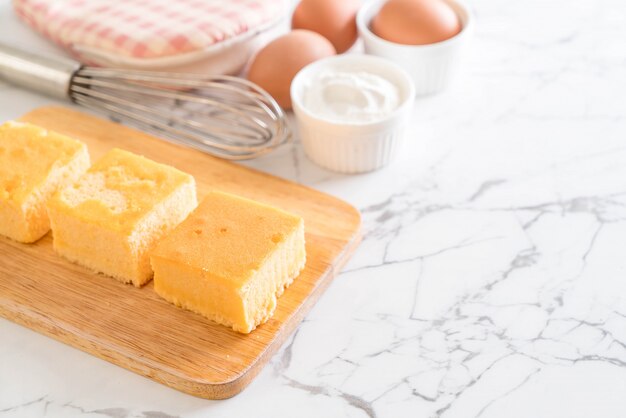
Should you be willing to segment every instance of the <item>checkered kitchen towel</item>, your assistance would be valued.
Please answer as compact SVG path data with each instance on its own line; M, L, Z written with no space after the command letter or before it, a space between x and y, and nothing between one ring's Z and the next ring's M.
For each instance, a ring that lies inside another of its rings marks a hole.
M22 19L44 35L80 57L81 50L88 49L134 58L161 58L205 49L277 21L285 11L284 0L56 0L13 0L15 11Z

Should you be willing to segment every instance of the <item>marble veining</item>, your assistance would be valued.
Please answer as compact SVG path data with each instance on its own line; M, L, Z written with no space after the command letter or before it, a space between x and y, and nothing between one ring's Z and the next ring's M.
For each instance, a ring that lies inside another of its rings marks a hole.
M356 176L337 175L317 167L307 159L298 140L263 158L244 164L311 186L346 199L362 210L364 239L358 251L279 353L243 393L226 401L208 401L187 396L0 319L0 417L141 417L145 418L254 416L259 417L477 417L483 418L626 417L626 259L623 252L626 233L626 6L619 0L531 0L526 2L471 0L477 19L476 36L462 76L445 94L418 99L405 151L393 165L377 172ZM9 119L52 100L0 83L0 120ZM54 51L10 16L9 2L0 2L0 38L34 49Z

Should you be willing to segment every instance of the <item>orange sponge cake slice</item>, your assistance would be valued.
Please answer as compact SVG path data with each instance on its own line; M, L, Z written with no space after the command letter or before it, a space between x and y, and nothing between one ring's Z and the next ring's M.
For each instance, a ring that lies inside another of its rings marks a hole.
M74 181L89 167L89 157L86 145L81 142L60 134L52 132L31 124L9 121L0 126L0 234L21 242L29 243L38 240L50 230L50 224L46 208L46 202L57 190Z
M154 272L154 289L163 298L179 306L193 311L242 333L249 333L272 316L277 304L277 299L304 267L305 261L304 223L301 218L270 206L220 192L212 192L202 202L194 212L171 233L158 244L151 256L151 261Z
M195 182L193 177L174 168L119 149L113 149L96 162L77 182L54 195L48 206L54 240L52 245L58 253L72 261L113 277L123 282L140 286L151 280L152 274L148 254L158 240L184 219L197 205Z

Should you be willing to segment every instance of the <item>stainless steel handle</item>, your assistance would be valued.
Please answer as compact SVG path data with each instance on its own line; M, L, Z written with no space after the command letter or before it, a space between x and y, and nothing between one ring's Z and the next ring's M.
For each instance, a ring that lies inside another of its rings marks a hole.
M69 91L72 77L77 70L81 67L80 63L68 59L44 57L12 48L0 43L0 78L17 85L58 98L67 99L69 96Z

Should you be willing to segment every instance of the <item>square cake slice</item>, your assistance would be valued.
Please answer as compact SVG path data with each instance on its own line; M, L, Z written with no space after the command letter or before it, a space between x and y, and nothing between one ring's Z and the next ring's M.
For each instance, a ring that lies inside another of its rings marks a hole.
M79 141L34 125L19 122L9 121L0 126L0 234L20 242L28 243L36 241L50 230L50 224L46 208L46 202L57 190L75 181L89 166L89 157L86 145Z
M125 283L131 283L138 287L149 281L152 275L149 258L149 252L160 238L166 234L185 218L197 205L195 181L192 176L176 169L120 149L113 149L106 154L72 185L55 194L48 205L53 235L53 247L61 255L72 261L115 278Z
M154 290L163 298L176 305L193 311L242 333L249 333L272 316L276 307L277 299L299 274L304 267L306 257L303 219L299 217L267 205L221 192L211 192L201 203L195 211L168 236L158 244L151 256L151 261L154 272Z

